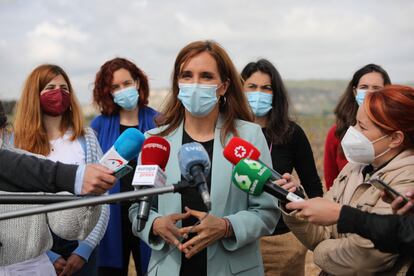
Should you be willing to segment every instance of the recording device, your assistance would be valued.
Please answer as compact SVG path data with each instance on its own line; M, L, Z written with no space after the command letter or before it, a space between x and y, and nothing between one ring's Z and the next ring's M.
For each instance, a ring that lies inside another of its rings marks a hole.
M211 202L208 188L206 178L209 174L211 163L208 154L200 143L194 142L182 145L179 151L178 156L179 164L181 173L183 177L193 185L196 186L207 209L209 212L211 209Z
M141 156L141 165L137 165L132 183L136 190L145 189L156 187L164 187L166 183L166 175L164 171L170 155L170 146L167 140L161 137L155 136L151 136L144 141ZM139 232L143 230L148 219L149 214L153 199L152 196L139 197L139 208L137 216L137 231Z
M126 164L131 160L137 157L141 149L143 143L145 139L144 135L138 130L134 128L128 128L118 137L114 144L104 155L100 160L99 163L104 166L114 171L114 176L119 178L129 173L133 168Z
M403 202L400 204L405 205L409 200L409 199L394 189L383 181L379 179L369 179L367 183L371 184L371 185L380 190L385 192L387 195L388 196L394 200L396 198L400 196L403 198Z
M285 203L290 201L295 202L299 201L303 201L304 199L293 193L288 191L281 187L271 181L272 176L272 172L268 168L258 161L247 158L237 163L233 171L232 177L232 181L238 188L247 193L251 195L257 196L261 195L264 191L272 195L280 200L280 201Z
M117 170L112 174L116 177L115 178L119 179L131 172L133 169L133 167L127 164Z

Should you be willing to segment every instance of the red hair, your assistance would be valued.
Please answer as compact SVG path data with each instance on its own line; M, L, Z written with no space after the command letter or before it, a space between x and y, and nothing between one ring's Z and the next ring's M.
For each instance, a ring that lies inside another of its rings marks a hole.
M71 101L70 107L62 116L60 130L64 133L67 129L72 128L73 133L70 139L72 141L84 135L84 127L83 116L80 105L75 95L69 78L65 71L59 66L51 64L43 64L34 69L27 78L20 98L18 102L15 116L13 129L14 133L14 142L15 146L30 152L45 155L50 154L50 144L45 127L42 120L43 113L40 106L40 93L50 81L52 81L56 76L61 75L65 80L69 89Z
M114 103L111 89L113 78L113 73L118 70L123 68L129 72L135 81L139 80L140 83L139 88L139 102L138 106L141 108L148 104L149 90L148 78L144 72L129 60L122 58L115 58L104 63L101 67L96 76L93 92L93 101L98 106L101 113L105 115L113 115L118 113L121 108L116 104Z
M403 145L406 147L414 147L414 88L408 86L398 85L387 85L381 90L374 93L368 93L364 101L364 107L369 118L385 133L391 133L398 130L404 132L404 140Z

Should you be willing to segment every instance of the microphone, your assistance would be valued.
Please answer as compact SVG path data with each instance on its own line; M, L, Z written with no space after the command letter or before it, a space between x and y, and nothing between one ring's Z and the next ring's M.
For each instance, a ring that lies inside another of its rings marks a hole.
M164 171L170 155L170 146L167 140L162 137L156 136L151 136L144 141L141 156L141 165L137 165L132 183L136 190L158 187L164 187L166 183L166 175ZM139 197L139 207L137 215L137 231L141 232L144 228L148 218L153 198L152 196Z
M268 167L259 159L261 153L257 148L247 141L241 138L237 137L233 137L224 149L223 152L224 157L233 164L236 165L241 160L245 158L249 158L253 160L259 161L262 165L267 167L271 171L272 176L271 180L274 181L282 178L281 174L271 168Z
M128 128L118 137L114 144L103 156L98 163L114 171L114 175L119 178L128 173L132 168L126 164L131 160L137 157L141 149L143 143L145 139L144 135L138 130L134 128Z
M182 145L179 151L178 156L179 164L181 173L184 178L195 186L196 186L207 209L209 212L211 209L211 202L208 188L206 178L209 174L211 164L208 154L200 143L194 142Z
M272 195L277 198L282 202L286 202L290 201L295 202L304 200L303 198L293 193L288 191L281 187L271 182L272 173L266 166L259 162L251 159L246 158L237 163L233 171L232 177L232 181L238 188L247 193L251 195L257 196L261 195L264 191Z

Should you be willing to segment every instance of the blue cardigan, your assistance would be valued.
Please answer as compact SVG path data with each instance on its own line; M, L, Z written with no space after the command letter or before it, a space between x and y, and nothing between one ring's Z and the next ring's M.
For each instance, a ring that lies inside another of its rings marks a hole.
M121 211L119 204L110 204L110 217L107 230L103 238L100 243L99 250L99 266L122 268L122 239L121 226ZM110 149L120 134L120 118L119 114L110 116L100 115L93 119L90 126L96 131L97 137L103 152L105 152ZM139 108L138 118L139 116L139 124L138 129L143 133L155 127L154 119L159 113L150 107ZM141 249L142 271L146 272L151 250L143 243L141 243ZM120 191L120 183L119 180L109 192L110 194L119 193Z

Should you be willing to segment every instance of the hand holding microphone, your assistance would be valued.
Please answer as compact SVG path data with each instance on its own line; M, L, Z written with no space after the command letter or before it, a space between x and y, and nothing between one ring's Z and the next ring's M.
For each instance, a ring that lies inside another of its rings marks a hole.
M102 194L113 187L117 179L128 173L132 168L127 165L128 161L137 157L145 137L140 131L134 128L129 128L122 133L117 139L114 144L104 155L100 160L98 164L90 164L86 165L83 177L82 187L80 187L81 194L86 194L91 193L98 194Z
M83 183L81 191L81 194L103 194L108 190L112 188L116 181L116 177L112 175L113 171L99 164L87 164L85 168Z
M273 182L280 184L278 185L283 185L283 188L286 189L300 197L304 197L304 193L299 189L299 185L290 181L282 180L284 179L281 174L271 168L267 166L259 159L260 155L260 151L250 143L238 137L233 137L224 149L223 154L228 161L235 165L239 163L242 159L247 158L258 161L261 165L267 168L271 172L270 181ZM287 178L289 174L284 174ZM275 182L280 179L282 181ZM297 188L293 188L294 185Z
M271 180L272 176L272 172L265 166L261 163L257 161L246 158L241 160L234 168L233 172L232 181L235 185L243 191L251 195L257 196L261 195L264 191L272 195L277 198L282 202L297 201L303 201L304 199L272 182ZM284 182L291 187L292 183L284 180L280 178L279 182Z
M300 186L298 180L292 175L288 173L286 173L282 175L282 178L277 180L273 181L273 183L278 185L284 189L292 193L295 193Z
M291 210L299 210L295 215L297 217L305 220L314 224L326 226L336 224L339 218L340 213L342 205L333 201L321 197L317 197L305 201L299 202L291 202L286 205L286 209Z

